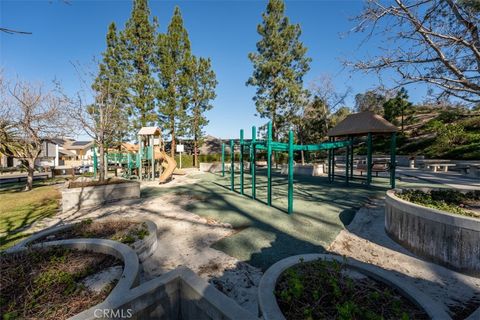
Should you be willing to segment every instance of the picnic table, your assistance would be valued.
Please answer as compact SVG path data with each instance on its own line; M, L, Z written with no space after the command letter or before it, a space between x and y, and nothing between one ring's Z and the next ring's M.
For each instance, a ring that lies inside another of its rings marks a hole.
M447 163L425 163L425 167L426 169L430 169L434 172L436 172L440 170L444 172L448 172L448 168L451 167L455 167L456 165L457 164Z

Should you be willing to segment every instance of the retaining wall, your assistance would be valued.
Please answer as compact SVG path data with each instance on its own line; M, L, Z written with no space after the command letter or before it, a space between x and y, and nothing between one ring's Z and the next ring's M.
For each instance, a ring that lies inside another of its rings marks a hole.
M234 319L257 319L257 317L241 307L236 302L229 298L185 267L181 267L121 294L117 295L106 301L71 318L73 320L89 320L98 319L99 310L114 310L117 314L132 315L129 319L163 319L167 320L188 319L196 320L205 319L221 320ZM102 319L114 318L103 316Z
M397 242L414 253L436 263L464 273L480 277L480 219L450 213L443 211L425 207L411 203L396 197L394 190L389 190L386 195L385 208L385 228L388 235Z
M66 188L62 190L62 211L65 212L75 210L79 210L86 207L91 207L110 202L126 199L133 199L140 198L140 184L137 182L127 182L123 183L111 184L105 185L74 188Z

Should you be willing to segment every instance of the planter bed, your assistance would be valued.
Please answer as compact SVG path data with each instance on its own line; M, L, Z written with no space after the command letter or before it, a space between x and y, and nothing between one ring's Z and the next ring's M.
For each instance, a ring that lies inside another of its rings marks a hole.
M403 190L389 190L386 195L385 208L385 228L388 235L397 242L414 253L428 260L476 277L480 275L480 219L472 217L460 212L455 213L419 205L402 199L395 194ZM460 207L455 210L466 210Z
M96 206L111 202L127 199L136 199L140 198L140 184L137 182L120 179L110 179L105 182L92 181L90 180L69 182L62 191L62 211L66 212L74 210L79 210L83 208Z
M39 243L70 239L82 239L86 238L105 239L117 241L128 245L135 250L141 261L150 256L157 246L157 228L155 223L149 220L125 220L107 218L94 221L89 219L76 223L48 229L38 233L19 243L10 250L13 250L34 245Z
M115 282L107 284L98 292L87 288L82 284L82 280L107 268L123 265L121 261L110 255L69 249L62 247L50 247L33 250L26 250L14 253L0 255L0 263L2 270L0 280L0 309L3 319L65 319L89 308L105 300L114 287Z
M268 269L262 278L259 288L259 305L261 314L265 320L274 319L431 319L451 319L441 307L428 297L403 283L391 273L374 266L343 257L325 254L306 254L287 258L278 262Z

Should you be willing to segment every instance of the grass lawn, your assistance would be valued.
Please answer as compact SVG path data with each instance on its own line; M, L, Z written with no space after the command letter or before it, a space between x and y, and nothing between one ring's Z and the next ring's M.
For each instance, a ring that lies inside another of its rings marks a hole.
M54 185L49 185L49 181L35 181L34 189L28 192L21 192L25 183L7 184L3 185L0 190L0 250L6 249L30 234L23 229L33 223L46 217L51 217L57 212L59 205L60 193Z

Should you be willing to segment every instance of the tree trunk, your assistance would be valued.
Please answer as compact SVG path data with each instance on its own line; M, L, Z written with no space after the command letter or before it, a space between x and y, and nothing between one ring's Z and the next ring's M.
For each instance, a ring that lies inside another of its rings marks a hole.
M27 183L25 187L25 191L29 191L32 190L33 186L34 170L34 166L35 160L34 158L31 158L27 159L28 166L27 171L28 172L27 179Z
M401 117L401 132L404 133L404 111L402 108Z
M175 125L175 119L174 117L170 117L170 121L171 139L171 157L175 157L176 142L175 140L176 136Z
M195 113L194 126L193 131L194 129L194 167L198 167L199 166L198 161L198 137L197 132L199 132L198 123L199 121L198 117L199 117L198 113Z
M198 161L198 142L196 137L195 136L194 143L194 167L198 167L199 166Z
M102 143L100 143L99 146L99 167L98 171L99 177L99 181L104 181L105 179L105 152L104 147Z

